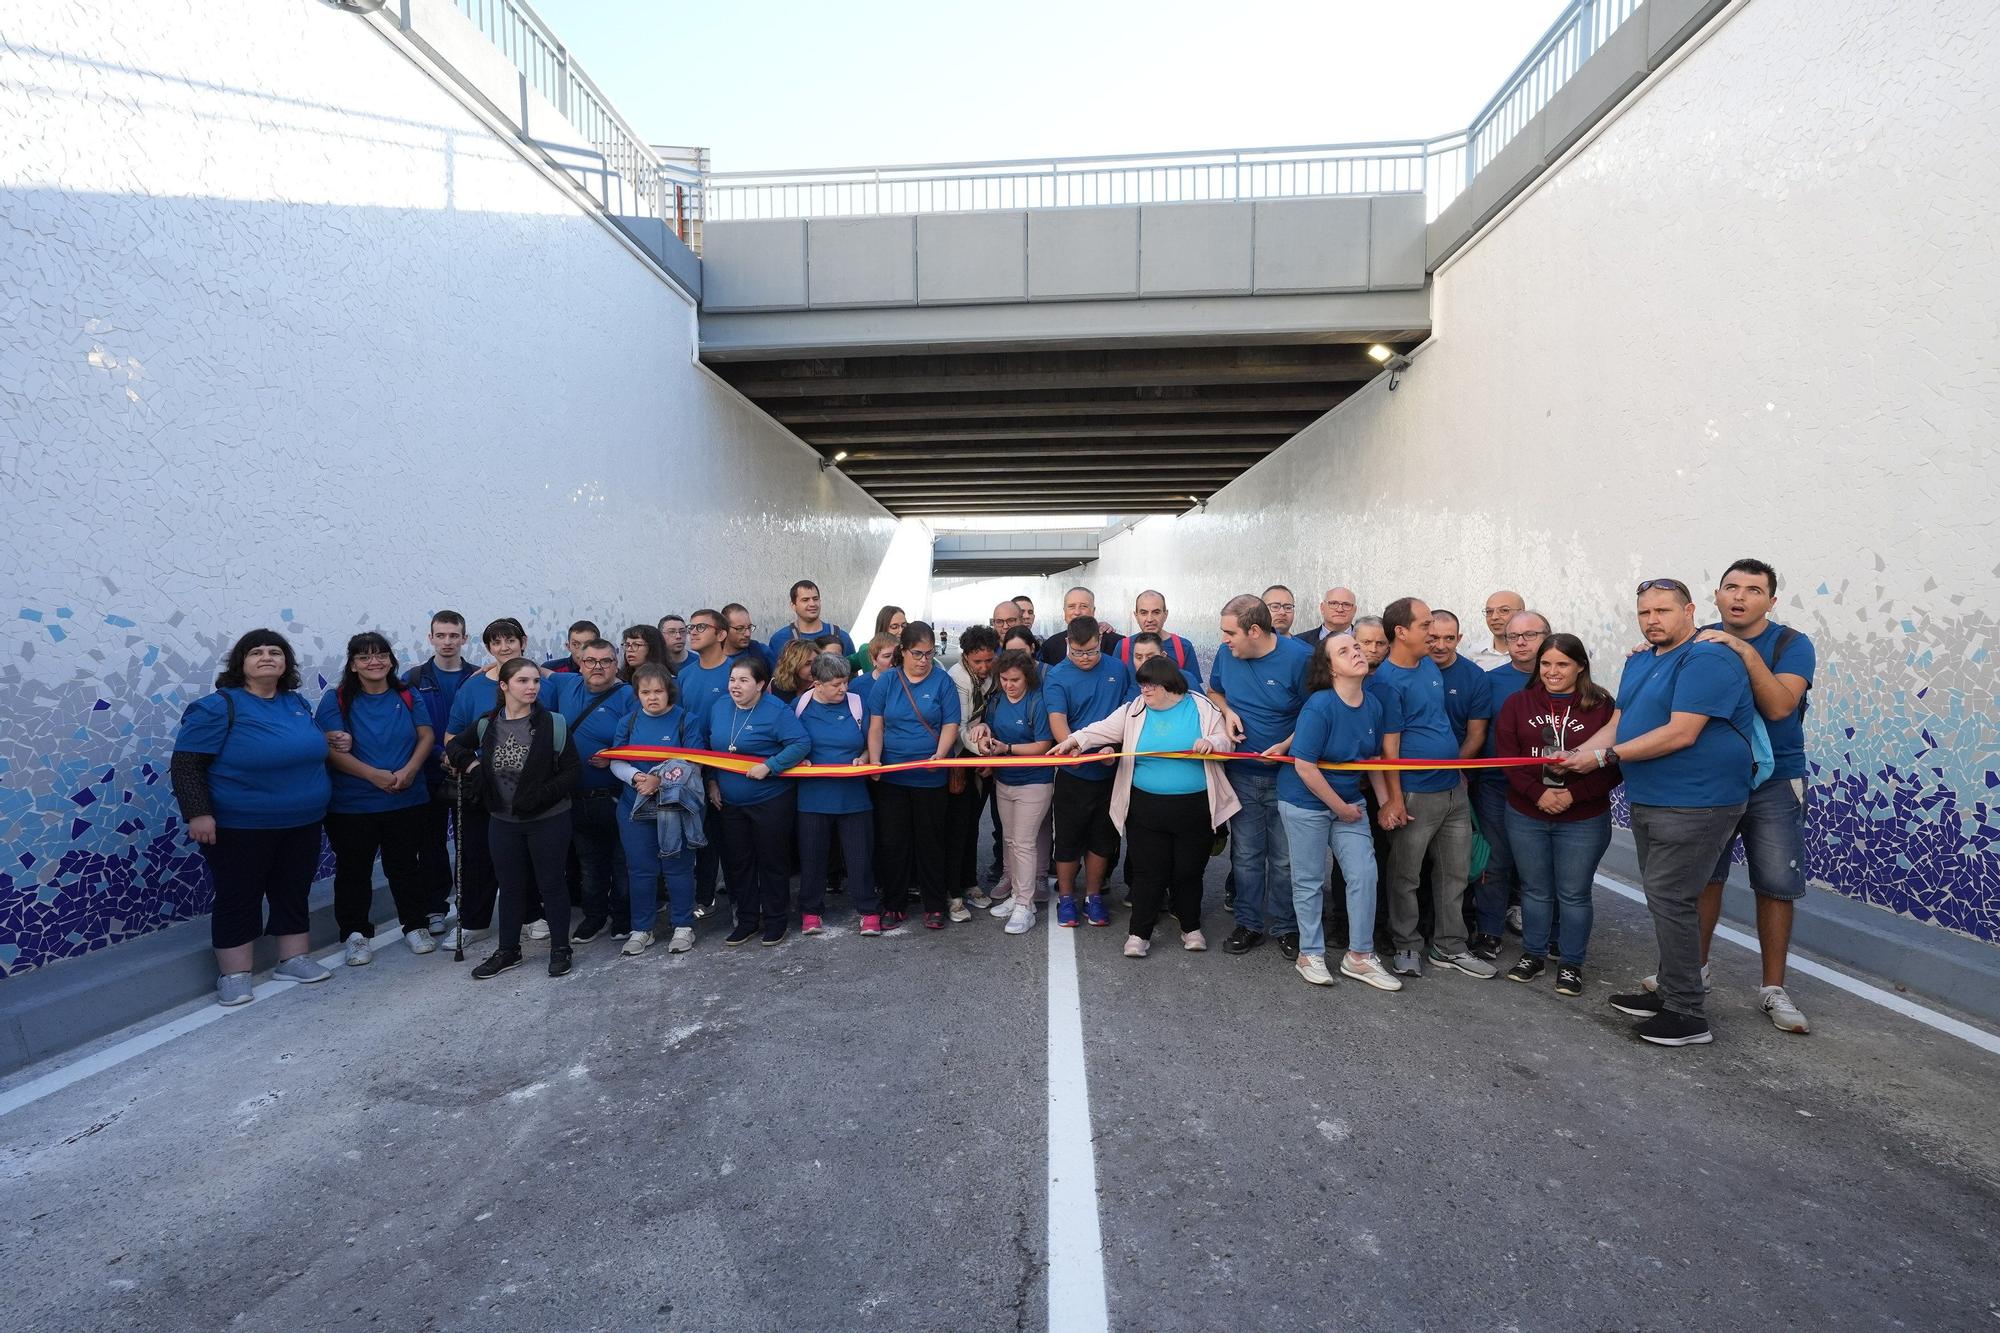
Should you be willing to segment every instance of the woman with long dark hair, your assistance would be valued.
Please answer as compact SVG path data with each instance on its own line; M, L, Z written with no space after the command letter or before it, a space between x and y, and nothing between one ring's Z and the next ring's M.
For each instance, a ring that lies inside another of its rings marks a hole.
M659 664L671 671L667 649L664 637L656 626L642 624L625 627L621 635L623 661L618 673L620 681L632 683L634 673L639 666L648 663Z
M1560 945L1555 991L1567 997L1582 994L1584 965L1593 918L1592 890L1595 872L1611 836L1610 795L1623 778L1615 766L1578 774L1552 765L1507 769L1506 835L1520 885L1523 921L1523 956L1507 974L1509 981L1532 982L1546 969L1551 943ZM1556 756L1575 749L1609 723L1616 702L1591 679L1588 652L1575 634L1553 633L1541 642L1531 682L1505 702L1496 727L1496 752L1502 756Z
M429 931L424 887L419 882L419 858L430 794L422 772L434 742L429 709L419 713L414 694L397 680L398 662L386 636L371 630L349 638L341 681L322 696L314 719L329 738L345 738L345 749L335 747L327 758L333 771L331 800L324 827L335 856L334 911L348 966L364 966L372 960L374 870L378 854L396 907L403 938L414 954L429 954L438 946Z
M218 967L217 1002L229 1007L252 999L251 965L254 941L263 934L275 935L280 962L275 975L302 983L324 982L331 974L310 958L308 894L317 869L322 822L331 796L327 740L300 694L295 652L282 634L259 628L242 636L232 647L212 693L184 709L170 764L171 782L183 822L209 867L214 884L211 934Z
M789 927L789 886L796 819L796 783L779 775L804 760L811 742L791 709L768 694L770 671L764 659L745 653L733 662L728 680L728 697L714 701L704 722L705 749L765 757L743 774L711 769L707 779L711 806L719 812L723 866L735 911L735 926L724 939L729 946L741 945L761 933L761 943L770 947L781 943Z
M907 616L901 607L885 606L878 611L872 638L879 641L885 635L898 642L907 623ZM878 672L878 664L874 659L875 645L872 643L861 647L849 657L850 664L855 668L857 676L872 676Z
M906 918L911 885L919 885L927 929L942 930L946 923L946 875L944 838L947 800L945 770L918 769L876 776L875 810L878 880L885 926L892 928ZM946 673L935 669L936 638L930 624L912 620L902 632L894 665L873 683L869 702L868 756L871 763L903 763L947 758L954 755L961 718L958 689Z
M540 704L542 670L531 660L519 656L503 663L498 671L499 703L470 728L454 735L447 753L453 768L479 784L489 819L489 848L499 883L499 936L496 951L472 971L473 979L489 979L522 963L520 940L531 871L541 893L550 935L549 976L559 977L571 970L571 906L564 867L571 831L570 808L580 775L580 759L563 719Z

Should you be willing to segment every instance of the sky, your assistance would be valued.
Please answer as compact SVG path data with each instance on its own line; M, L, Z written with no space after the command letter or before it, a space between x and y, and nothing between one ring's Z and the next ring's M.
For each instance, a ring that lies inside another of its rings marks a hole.
M535 8L633 126L654 143L708 146L718 172L1297 145L1429 137L1465 127L1564 8L1562 0L1234 0L1196 4L1175 0L1025 0L979 5L911 0L742 0L721 4L665 3L661 0L531 0Z

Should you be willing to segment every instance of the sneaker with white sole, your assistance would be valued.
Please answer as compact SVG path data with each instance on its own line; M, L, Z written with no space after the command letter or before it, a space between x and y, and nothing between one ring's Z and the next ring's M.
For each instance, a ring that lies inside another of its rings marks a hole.
M997 900L988 910L993 917L1001 919L1009 919L1016 909L1010 897Z
M461 926L452 926L439 941L440 947L455 950L461 947L461 939L464 944L470 944L482 940L492 933L492 927L467 930Z
M1523 908L1517 904L1507 908L1504 919L1506 929L1512 933L1519 935L1524 933Z
M972 915L964 898L953 897L949 900L948 907L950 920L955 923L964 923L972 920Z
M1005 927L1005 933L1013 935L1025 934L1033 929L1037 921L1037 914L1033 906L1017 906L1011 908Z
M1776 1028L1782 1031L1803 1034L1809 1033L1809 1026L1806 1018L1791 1000L1783 986L1763 986L1761 990L1761 1007Z
M1192 952L1207 951L1209 946L1202 931L1198 928L1191 931L1184 931L1181 938L1184 950Z
M551 933L550 927L545 919L538 919L528 923L525 928L525 934L526 938L537 941L550 939Z
M692 950L695 944L695 933L693 927L676 927L668 945L668 953L682 953Z
M1141 959L1145 958L1150 950L1150 941L1134 935L1129 935L1123 946L1123 955L1128 958Z
M355 931L347 937L345 943L345 964L350 967L366 966L372 961L373 953L370 939Z
M412 953L420 956L435 952L438 946L437 942L426 929L411 929L405 932L405 941Z
M980 909L989 909L993 904L993 900L983 889L976 889L967 896L966 901L969 906Z
M1397 976L1418 977L1422 975L1421 957L1417 951L1408 950L1395 953L1389 965L1389 970Z
M1477 979L1490 979L1496 975L1498 970L1494 964L1480 958L1470 952L1448 954L1433 945L1428 951L1427 956L1432 963L1452 968Z
M223 1007L234 1007L249 1003L253 998L254 985L251 972L240 972L220 975L217 981L217 1004Z
M1364 955L1358 962L1352 955L1343 954L1339 969L1342 975L1383 991L1400 991L1403 987L1402 981L1390 973L1375 954Z
M298 955L283 961L274 969L273 976L302 984L312 984L328 980L334 974L307 955Z
M451 920L449 912L429 913L427 920L427 926L429 933L435 936L444 934Z
M1294 963L1295 970L1302 979L1312 985L1325 987L1332 985L1332 977L1325 965L1324 958L1320 955L1300 953Z
M652 932L637 931L630 934L620 950L621 956L631 957L640 955L655 942Z
M802 913L800 934L808 936L817 936L823 932L824 927L822 918L816 914Z
M1704 993L1713 992L1712 964L1704 964L1701 969L1701 973ZM1648 992L1658 992L1658 979L1657 974L1652 974L1642 978L1641 987Z

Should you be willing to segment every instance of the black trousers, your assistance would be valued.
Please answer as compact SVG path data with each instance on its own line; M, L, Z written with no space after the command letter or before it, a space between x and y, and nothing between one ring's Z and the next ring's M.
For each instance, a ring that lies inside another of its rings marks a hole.
M523 822L488 818L488 842L494 871L498 877L499 948L518 951L530 895L536 883L542 887L541 903L550 931L551 950L570 949L571 908L564 869L572 832L569 811Z
M572 827L572 857L581 865L581 889L578 902L586 921L608 921L615 932L630 932L629 880L619 829L620 814L615 790L584 789L573 800L571 809Z
M357 933L366 938L373 937L374 866L379 855L403 932L427 929L426 893L420 873L419 852L428 812L427 806L413 806L390 811L327 814L323 823L335 857L334 908L337 930L342 939Z
M1130 933L1149 941L1165 900L1184 932L1199 929L1203 875L1214 840L1206 792L1160 796L1135 787L1131 790L1125 830L1131 889Z
M977 861L980 819L988 800L985 786L968 774L966 788L955 795L946 790L946 816L945 887L949 898L962 898L978 887Z
M450 801L435 795L421 810L423 814L422 834L417 847L419 885L426 915L443 915L449 911L453 890L452 863L450 858L452 806Z
M320 822L283 829L249 829L218 826L216 842L200 847L213 881L212 944L218 951L251 943L264 933L279 936L305 934L310 928L308 897L316 873L321 845ZM269 905L268 928L265 921L265 904Z
M766 928L789 919L789 882L792 872L792 847L796 822L796 791L786 784L777 796L748 806L724 802L717 823L725 827L724 866L730 894L735 905L736 928Z
M485 930L493 924L499 882L491 850L490 817L483 805L470 805L464 811L463 826L457 829L455 838L463 901L460 914L463 927L468 930ZM545 908L531 867L523 909L527 920L543 919Z
M713 905L722 871L726 863L724 848L726 841L724 822L716 812L716 807L710 805L705 808L704 830L707 841L703 847L696 849L696 905L706 908Z
M945 788L901 785L884 780L874 785L878 893L884 911L907 912L912 888L918 889L925 912L943 912L946 906L945 875L945 830L949 800Z
M802 913L822 915L830 870L845 864L847 887L858 913L869 916L878 912L873 873L873 831L871 811L864 810L841 814L801 811L797 815L799 866L799 906Z

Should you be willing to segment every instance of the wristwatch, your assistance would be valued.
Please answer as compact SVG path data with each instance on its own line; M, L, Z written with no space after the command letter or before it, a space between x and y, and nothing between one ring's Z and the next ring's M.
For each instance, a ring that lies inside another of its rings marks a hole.
M1607 767L1610 763L1619 762L1615 745L1597 752L1598 764L1600 769Z

